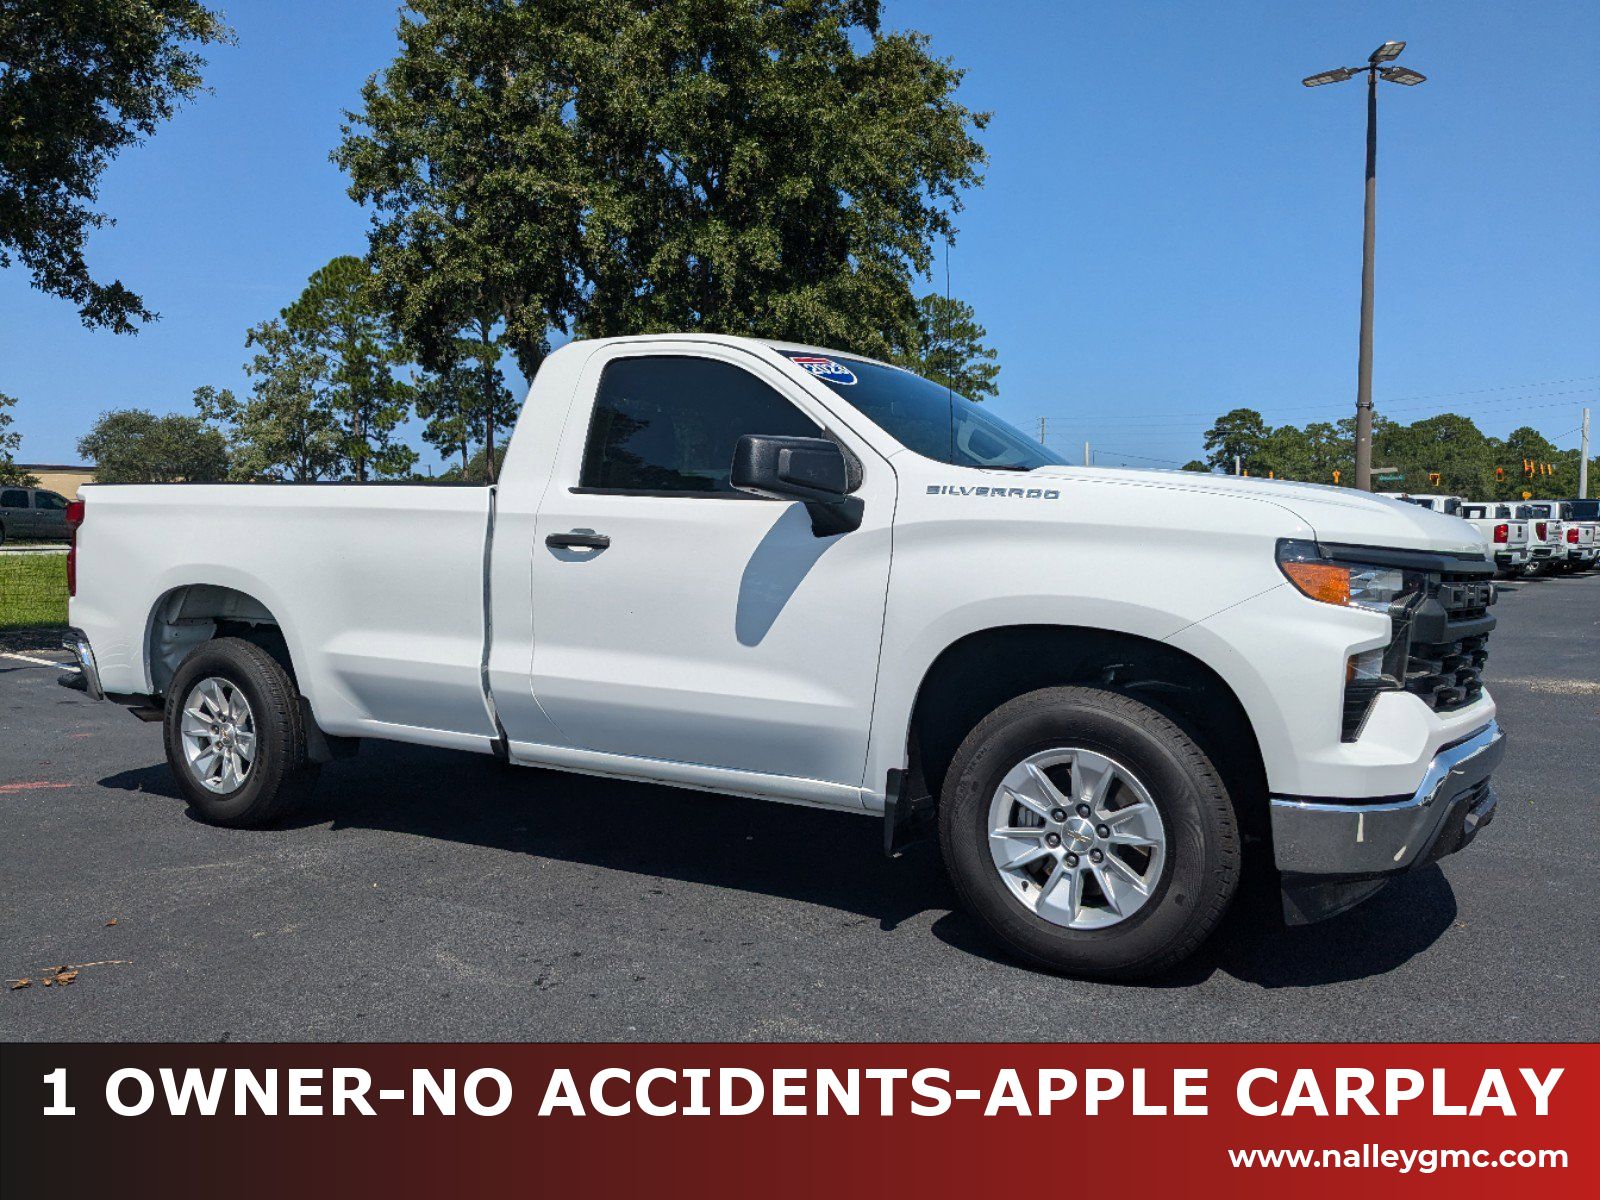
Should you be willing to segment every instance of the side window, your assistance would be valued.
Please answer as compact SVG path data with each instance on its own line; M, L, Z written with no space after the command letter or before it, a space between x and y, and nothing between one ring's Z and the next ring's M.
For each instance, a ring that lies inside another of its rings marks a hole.
M1486 519L1487 515L1487 510L1482 506L1465 506L1461 511L1461 516L1465 519Z
M57 494L49 492L36 492L35 497L35 507L40 510L49 511L61 511L67 508L68 502L65 498Z
M820 429L781 395L744 370L718 360L681 356L648 356L617 359L605 367L598 388L579 479L580 487L599 490L735 494L728 480L735 444L743 434L818 436Z
M28 493L21 489L9 489L0 492L0 508L11 509L24 509L28 507Z

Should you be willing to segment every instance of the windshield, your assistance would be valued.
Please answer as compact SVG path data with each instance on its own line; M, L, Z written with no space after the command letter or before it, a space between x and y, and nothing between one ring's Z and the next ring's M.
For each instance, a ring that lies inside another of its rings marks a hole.
M951 465L996 469L1029 470L1048 465L1065 465L1065 459L988 412L981 405L908 371L864 360L805 351L784 351L786 356L916 454Z

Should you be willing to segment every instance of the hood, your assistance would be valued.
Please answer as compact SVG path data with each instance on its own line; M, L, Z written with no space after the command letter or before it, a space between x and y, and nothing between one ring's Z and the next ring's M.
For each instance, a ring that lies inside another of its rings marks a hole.
M1029 474L1093 484L1163 488L1179 492L1207 494L1276 505L1311 526L1320 542L1460 553L1482 554L1485 548L1476 530L1464 520L1393 499L1349 488L1247 477L1224 476L1181 471L1152 471L1140 469L1051 466L1037 469Z

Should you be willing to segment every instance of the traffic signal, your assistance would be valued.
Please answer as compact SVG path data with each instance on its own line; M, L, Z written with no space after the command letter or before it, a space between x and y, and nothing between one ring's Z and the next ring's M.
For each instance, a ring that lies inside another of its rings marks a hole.
M1503 481L1505 477L1505 472L1503 467L1499 467L1497 466L1495 470L1497 482L1499 481Z
M1436 486L1440 483L1441 477L1440 473L1436 472L1430 472L1428 477L1430 484Z

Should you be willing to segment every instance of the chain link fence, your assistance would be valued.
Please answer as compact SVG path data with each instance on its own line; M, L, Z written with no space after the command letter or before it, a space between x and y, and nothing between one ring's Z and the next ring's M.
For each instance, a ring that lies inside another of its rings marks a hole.
M66 551L60 548L0 547L0 631L65 625L67 620Z

